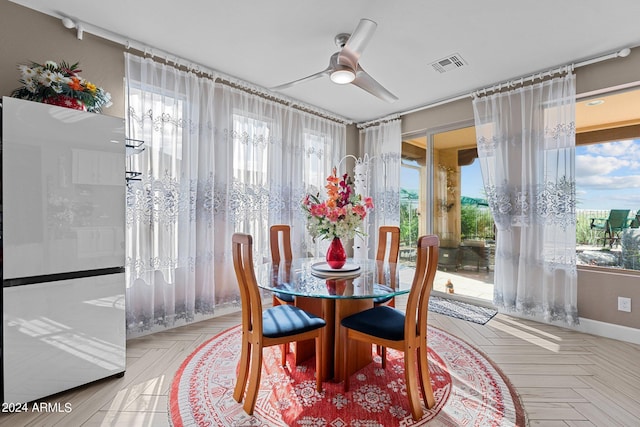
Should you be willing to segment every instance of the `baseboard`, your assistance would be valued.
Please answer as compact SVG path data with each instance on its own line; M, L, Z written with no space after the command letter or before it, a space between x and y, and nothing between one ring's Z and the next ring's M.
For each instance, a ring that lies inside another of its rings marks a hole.
M542 317L532 316L528 316L520 313L501 311L498 309L499 313L513 317L525 319L545 324L549 324L555 326L580 332L631 343L636 344L640 344L640 329L614 324L599 321L586 318L579 318L579 325L571 326L561 321L545 321Z
M627 342L636 344L640 344L640 329L614 324L584 318L580 318L580 324L571 328L578 331L590 334Z

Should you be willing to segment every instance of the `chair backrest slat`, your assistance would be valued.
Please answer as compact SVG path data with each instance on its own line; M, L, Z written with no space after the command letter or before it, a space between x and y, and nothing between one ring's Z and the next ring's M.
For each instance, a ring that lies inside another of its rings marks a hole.
M630 210L628 209L626 210L611 210L609 216L608 222L610 227L615 230L618 231L623 228L626 228L627 222L627 218L629 215Z
M377 247L376 260L381 261L385 260L385 256L387 252L387 248L389 248L387 261L390 262L396 263L398 259L400 235L400 228L396 226L380 226L378 236L378 243Z
M429 235L425 236L421 236L418 240L416 267L411 289L406 306L405 317L405 340L412 340L417 332L422 339L426 338L428 307L429 298L433 287L433 283L437 268L438 258L439 238L435 235Z
M240 290L242 309L242 318L243 332L255 332L262 336L262 304L260 291L257 285L253 263L252 240L252 235L241 233L235 233L232 237L232 250L234 267Z
M385 283L384 278L384 261L392 263L392 267L390 273L391 280L395 280L395 271L399 253L400 232L400 228L396 226L380 226L379 229L376 256L379 283ZM395 287L395 282L391 284ZM388 254L387 258L384 256Z
M272 263L279 264L282 258L286 261L292 261L292 255L290 231L290 225L279 224L270 226L270 244ZM280 244L280 235L282 238L282 247Z

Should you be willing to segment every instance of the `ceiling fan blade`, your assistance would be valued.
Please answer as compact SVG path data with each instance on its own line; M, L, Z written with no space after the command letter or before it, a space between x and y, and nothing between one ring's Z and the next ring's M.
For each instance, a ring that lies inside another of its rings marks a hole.
M291 87L300 83L313 80L330 74L332 69L333 68L329 67L324 70L314 74L277 86L270 88L272 90L277 91Z
M377 23L369 19L361 19L358 25L345 44L338 57L338 64L347 66L355 70L357 66L360 57L374 33L377 27Z
M351 83L357 86L375 96L385 101L390 103L394 102L398 100L398 98L385 88L362 69L362 67L358 65L355 80Z

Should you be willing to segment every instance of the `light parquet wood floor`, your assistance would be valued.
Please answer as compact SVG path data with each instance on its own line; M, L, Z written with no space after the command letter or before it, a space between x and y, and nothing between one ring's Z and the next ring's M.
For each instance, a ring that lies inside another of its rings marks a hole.
M500 314L485 325L479 325L437 314L430 314L429 323L459 337L478 348L499 365L516 388L522 399L530 426L558 427L617 426L640 426L640 346L572 331ZM240 314L231 314L145 337L129 340L127 344L127 369L124 377L105 380L54 396L45 401L53 403L71 403L71 411L66 413L42 413L0 414L0 426L55 426L64 427L87 426L129 426L136 427L169 426L167 407L169 387L175 372L183 360L203 342L240 322Z

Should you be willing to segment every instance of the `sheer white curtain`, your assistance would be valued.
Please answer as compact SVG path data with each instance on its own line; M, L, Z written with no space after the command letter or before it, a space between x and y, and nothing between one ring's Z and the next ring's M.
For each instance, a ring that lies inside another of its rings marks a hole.
M368 162L367 175L367 189L365 194L373 198L374 208L367 217L365 224L367 235L362 239L356 237L355 246L363 248L361 252L363 257L374 258L377 242L378 228L383 225L400 225L400 180L401 158L401 120L397 119L366 128L360 131L362 161Z
M213 234L204 232L212 220L211 209L200 196L204 190L204 185L213 172L213 164L205 160L213 153L214 132L211 116L214 109L214 86L213 81L129 54L125 54L125 67L127 98L127 131L133 145L143 140L144 151L128 156L128 169L142 173L138 181L132 180L128 182L126 207L127 229L127 296L127 334L131 336L171 326L180 321L187 322L194 320L197 315L212 315L214 306L214 291L209 274L214 248Z
M346 151L346 126L314 115L297 111L290 116L288 133L287 137L290 142L284 150L281 167L276 167L273 172L282 174L284 192L287 196L286 209L281 217L272 217L272 223L283 223L291 225L292 241L292 249L294 256L325 256L329 241L318 239L315 243L306 230L307 221L305 212L301 208L301 202L306 194L324 194L326 181L334 166L338 166Z
M221 310L239 307L239 294L233 269L230 248L231 237L234 232L251 233L254 237L254 255L257 263L269 258L268 228L272 223L292 224L292 241L296 254L315 253L315 249L306 245L305 221L301 205L304 194L310 187L323 189L325 177L344 154L346 131L345 125L305 113L235 88L126 53L125 64L128 111L128 138L144 141L144 151L129 157L128 168L142 173L138 181L129 181L127 195L127 331L129 337L156 331L212 316Z
M318 255L317 244L312 242L306 231L306 218L300 205L306 193L323 191L326 177L344 154L345 149L346 129L345 125L296 110L231 87L220 85L220 95L214 120L221 143L216 145L216 155L219 159L216 169L218 192L226 197L225 210L215 225L217 237L225 241L220 253L230 254L231 234L241 231L252 234L254 238L254 258L258 260L270 260L268 226L281 223L291 225L292 250L295 256Z
M541 316L548 320L561 320L569 324L577 324L577 278L575 245L576 205L575 182L575 76L570 74L495 95L473 98L478 151L486 195L497 227L494 303L504 310L535 316Z

